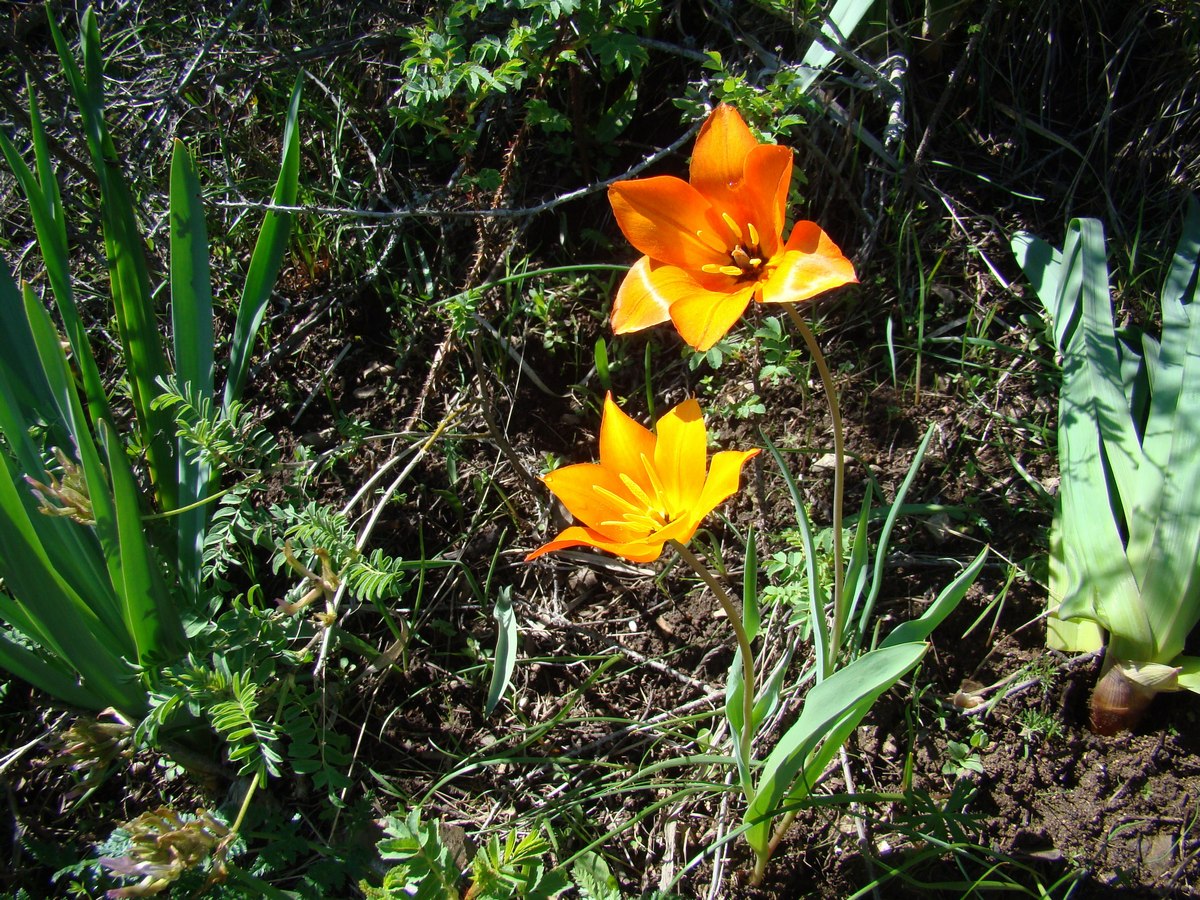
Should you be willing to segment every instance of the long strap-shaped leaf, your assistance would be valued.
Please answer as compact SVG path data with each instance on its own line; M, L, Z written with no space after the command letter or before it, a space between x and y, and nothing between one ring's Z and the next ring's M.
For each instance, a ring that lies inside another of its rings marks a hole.
M42 185L1 130L0 149L25 196L34 225L48 280L80 373L90 413L95 420L110 416L106 395L92 351L88 334L76 307L73 293L65 232L61 226L62 211L56 183L52 175ZM49 161L43 157L44 139L35 101L31 92L31 119L38 172L49 171Z
M131 659L137 658L127 627L123 606L116 591L125 580L116 509L108 480L108 474L77 396L66 359L48 314L27 287L25 294L25 311L45 376L61 421L66 424L79 459L95 521L93 527L108 574L108 583L102 586L97 584L77 585L90 606L106 623L119 642L114 651ZM47 545L51 554L61 549Z
M877 550L872 575L872 581L865 608L858 621L860 647L865 642L866 633L875 604L881 592L892 531L933 436L935 427L931 424L916 452L904 479L894 497L884 522L877 544Z
M941 591L934 601L917 619L906 621L895 627L881 643L880 648L927 640L938 625L955 610L981 571L988 555L989 550L986 546L967 567Z
M53 403L46 381L40 369L35 347L25 316L19 291L5 262L0 258L0 321L5 324L0 330L0 431L8 442L8 448L25 472L42 480L43 471L40 450L31 438L32 414L52 409ZM58 440L66 437L61 431Z
M805 569L808 588L808 608L812 630L816 663L816 678L819 683L832 673L829 645L829 626L825 617L826 594L821 585L816 568L817 552L811 524L805 508L803 498L787 463L779 449L769 440L764 432L760 430L760 439L775 460L793 503L797 525L800 531L805 552Z
M140 665L149 665L170 651L177 651L182 644L183 635L176 610L164 583L143 530L139 491L122 446L106 423L101 423L101 435L108 452L107 460L112 482L116 529L121 563L119 582L114 582L126 628L135 649L135 660Z
M1063 564L1061 570L1066 577L1058 615L1064 619L1081 617L1094 619L1111 631L1118 627L1140 639L1149 639L1149 626L1140 612L1138 585L1127 560L1118 520L1120 515L1106 463L1113 462L1107 448L1119 445L1133 431L1126 400L1113 398L1121 379L1113 338L1111 311L1106 291L1102 302L1098 293L1101 280L1107 289L1107 267L1103 254L1103 236L1097 221L1072 221L1062 256L1062 271L1056 314L1076 325L1055 333L1062 333L1063 370L1058 429L1060 469L1063 473L1060 490ZM1136 472L1129 460L1123 468L1127 492Z
M1147 427L1147 468L1156 468L1156 477L1139 478L1139 487L1148 492L1142 504L1143 514L1130 523L1129 558L1140 581L1142 604L1148 617L1153 642L1150 646L1131 645L1119 631L1113 637L1111 651L1116 657L1141 662L1171 662L1183 649L1187 637L1200 618L1200 396L1200 310L1196 304L1200 266L1200 208L1193 197L1169 275L1162 294L1163 334L1156 363L1150 417Z
M21 298L4 264L0 261L0 320L6 324L0 331L0 430L22 474L44 483L51 481L42 458L48 446L69 447L75 443L69 425L55 416L56 400L41 363ZM55 564L62 575L80 591L102 593L108 589L107 572L94 534L62 518L41 516L38 521L38 531L46 545L55 548ZM44 435L39 443L33 440L33 433Z
M0 596L0 614L78 671L88 689L125 713L137 714L145 710L145 694L138 687L121 651L123 642L65 580L47 554L34 526L29 506L17 492L14 474L5 462L0 479L0 564L4 565L3 578L14 597ZM24 603L13 598L26 598Z
M81 74L70 48L52 17L49 24L63 68L78 106L101 191L101 219L110 279L110 291L126 364L133 405L145 441L148 466L163 510L178 507L177 473L172 440L173 421L167 410L153 408L152 401L162 391L157 382L168 374L166 358L158 331L147 263L131 194L120 171L120 161L104 121L103 94L103 66L96 14L89 8L81 18L80 45L85 69Z
M270 209L266 214L251 260L239 306L230 352L230 357L224 395L224 406L227 411L234 401L240 399L248 373L256 335L265 314L267 304L280 270L290 234L291 213ZM284 131L281 166L272 200L274 206L293 206L297 200L299 177L299 142L298 119L303 76L297 79L292 94Z
M86 597L122 641L113 651L143 666L151 662L164 650L179 646L182 636L174 606L156 567L142 526L140 494L121 443L108 423L102 419L98 428L107 454L107 466L102 462L69 375L66 360L47 313L28 290L25 299L26 314L46 378L63 420L68 423L86 479L98 536L113 589Z
M63 665L61 659L53 657L49 659L41 657L15 641L7 634L0 632L0 667L18 676L49 695L78 707L98 711L110 705L105 698L82 685L74 674Z
M199 182L191 156L182 142L176 141L172 155L169 216L172 331L176 381L181 386L187 385L197 403L212 403L214 392L213 313L207 235ZM179 475L179 504L185 510L174 517L177 537L177 570L192 598L198 594L204 537L210 514L209 508L201 502L210 494L213 480L209 464L188 454L181 443L176 449Z
M1062 289L1070 297L1080 294L1082 306L1082 318L1076 334L1082 338L1082 349L1086 363L1083 373L1087 379L1091 411L1099 429L1107 464L1112 469L1114 486L1121 502L1121 510L1127 515L1135 514L1135 495L1136 475L1142 459L1140 442L1133 426L1129 398L1124 392L1116 343L1102 224L1096 219L1076 219L1069 224L1063 255L1068 274Z
M924 642L882 648L866 653L812 688L807 694L799 717L765 760L756 793L744 816L749 826L746 839L759 855L766 852L770 837L771 816L786 798L797 799L809 790L829 760L880 695L892 686L922 658L928 646Z

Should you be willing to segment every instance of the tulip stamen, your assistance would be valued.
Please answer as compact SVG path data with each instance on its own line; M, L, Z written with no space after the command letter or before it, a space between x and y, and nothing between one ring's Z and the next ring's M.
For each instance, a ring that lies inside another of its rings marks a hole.
M643 467L655 496L660 499L656 506L663 511L665 518L669 520L674 518L674 511L667 508L667 493L655 467L646 454L642 452L640 456Z
M704 229L698 229L695 233L696 237L705 247L718 253L726 252L727 247L727 243L716 238L716 236L710 236Z
M623 521L619 520L611 520L607 523L623 527L633 526L644 529L649 533L663 527L667 524L663 513L651 507L648 502L645 506L641 506L599 485L592 485L593 492L610 501L621 513ZM624 482L628 488L628 482Z
M644 507L656 514L662 514L661 505L654 502L642 487L627 474L622 472L618 474L621 481Z
M638 514L644 512L642 508L628 499L617 494L599 485L592 485L592 490L597 494L611 503L625 515L631 513Z
M734 218L727 212L722 212L721 215L722 219L735 235L739 243L744 241L742 231Z

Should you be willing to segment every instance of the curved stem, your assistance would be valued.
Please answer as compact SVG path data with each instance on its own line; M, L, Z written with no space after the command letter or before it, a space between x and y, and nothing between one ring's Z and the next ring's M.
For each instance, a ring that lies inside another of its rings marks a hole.
M707 585L718 599L735 633L742 661L744 687L743 696L743 725L740 736L742 759L749 763L753 731L753 709L755 694L754 670L751 644L740 613L726 589L705 564L682 543L671 539L670 545ZM748 802L751 798L748 785L744 785Z
M792 303L786 303L785 307L794 325L804 340L817 367L826 396L832 422L835 463L832 520L834 566L833 605L833 618L828 645L828 657L824 666L826 676L831 673L840 650L845 613L843 601L844 583L843 546L843 516L845 473L845 455L843 437L843 425L837 393L833 378L822 352L810 328Z

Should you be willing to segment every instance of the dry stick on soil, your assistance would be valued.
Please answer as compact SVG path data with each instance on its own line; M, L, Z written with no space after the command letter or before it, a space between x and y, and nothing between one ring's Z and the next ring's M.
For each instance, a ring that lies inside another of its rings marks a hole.
M616 650L637 664L650 667L692 688L703 692L704 696L695 703L721 700L725 694L707 683L659 661L624 646L612 638L584 625L580 625L560 617L547 615L533 609L530 614L540 622L548 627L561 630L566 629L599 641ZM616 732L587 746L598 746L609 741L622 732ZM639 728L646 723L639 723L635 728Z
M989 4L977 28L972 29L967 45L958 63L948 79L946 86L932 112L905 177L906 186L911 186L928 150L934 130L956 90L960 81L966 76L968 64L974 55L982 34L986 33L989 22L998 4L993 0Z
M335 218L349 218L372 219L384 223L413 218L428 219L469 218L527 218L554 209L564 204L602 191L618 181L629 180L689 143L693 138L702 123L698 122L672 143L650 155L624 172L565 193L529 207L448 209L427 206L407 207L383 211L362 208L325 206L316 204L289 206L277 205L264 201L232 200L215 199L211 201L213 206L242 210L258 210L320 215Z
M399 488L444 432L466 408L457 395L452 402L451 408L428 437L420 446L410 461L384 492L355 542L355 550L361 553L366 545L386 506ZM331 635L333 628L325 628L321 634L321 647L314 668L314 676L318 678L322 675ZM339 586L330 604L332 613L337 614L346 591L346 584L344 580Z
M480 332L477 328L472 340L472 357L480 394L480 412L483 417L490 437L519 476L527 489L541 507L544 503L543 493L540 489L540 484L517 454L502 429L499 428L492 413L493 407L492 395L488 375L482 360Z

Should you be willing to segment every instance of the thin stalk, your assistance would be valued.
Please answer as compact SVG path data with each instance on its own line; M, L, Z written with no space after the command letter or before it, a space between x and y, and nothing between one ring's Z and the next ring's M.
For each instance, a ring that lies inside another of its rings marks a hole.
M810 328L792 303L783 304L811 353L821 378L832 420L835 463L833 507L832 514L834 568L833 603L833 618L828 645L829 658L825 663L824 676L831 673L840 650L845 614L843 599L844 588L843 537L842 529L845 479L845 454L843 436L843 422L834 381L824 356Z
M754 670L751 644L741 616L727 590L705 564L682 543L671 539L670 545L707 585L718 599L735 633L742 661L744 689L743 694L743 725L739 737L743 759L749 762L753 731L753 710L755 694ZM747 802L753 799L748 793Z
M235 819L230 828L228 834L223 837L216 848L213 855L219 866L223 867L228 850L236 839L257 789L261 780L265 782L266 777L265 773L256 773L251 779Z
M775 825L766 852L757 856L755 865L750 881L752 885L761 885L764 878L767 865L798 815L799 807L788 811Z

